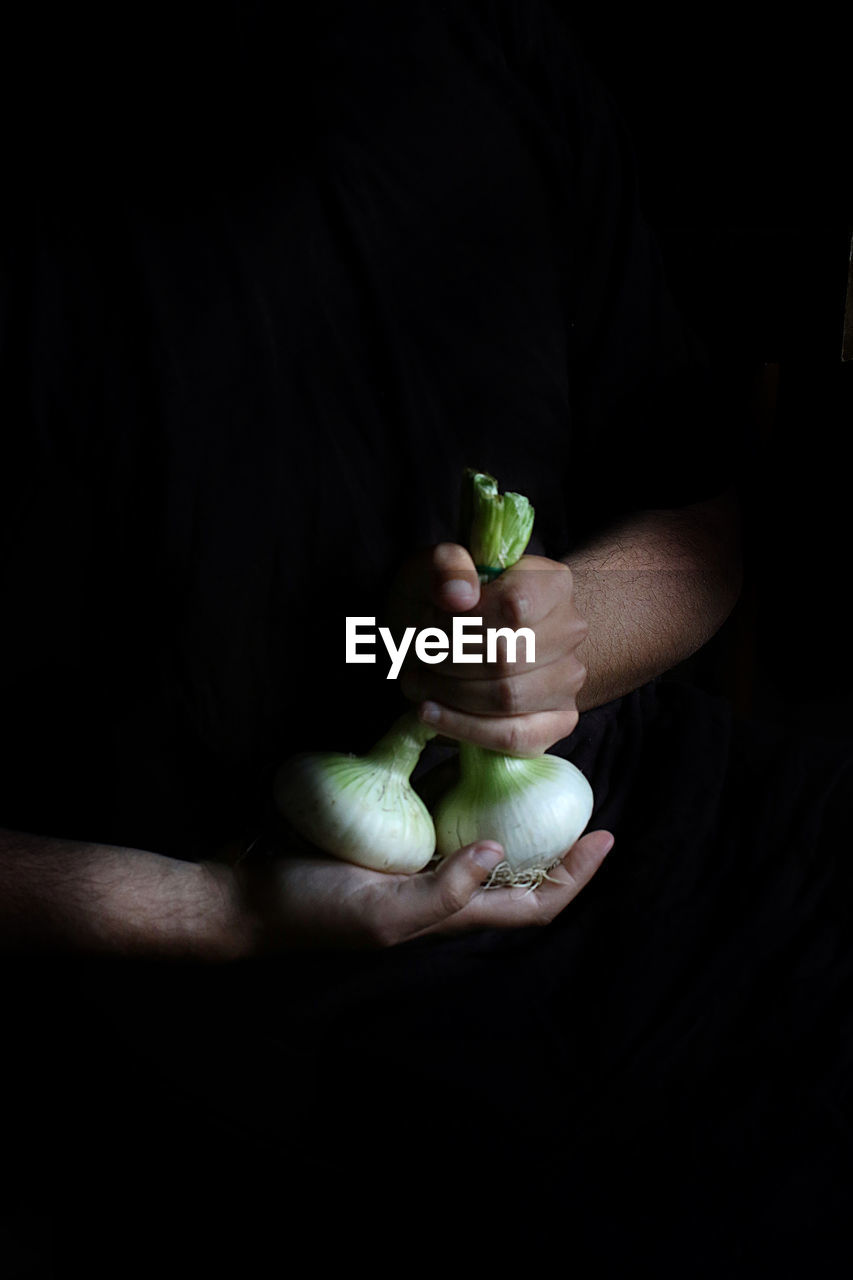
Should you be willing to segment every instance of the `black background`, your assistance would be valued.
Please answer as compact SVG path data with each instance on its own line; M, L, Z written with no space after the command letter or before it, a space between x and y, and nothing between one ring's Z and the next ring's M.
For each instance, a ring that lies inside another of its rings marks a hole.
M853 163L850 156L852 19L838 12L773 11L733 4L682 13L653 6L618 7L555 2L622 110L634 146L644 207L660 241L672 290L730 382L733 414L747 407L752 429L745 495L747 581L742 603L716 643L680 671L725 692L744 714L835 737L847 737L853 696L848 689L848 434L853 415L853 363L841 362L842 326L853 215ZM119 99L143 157L153 122L179 100L195 147L203 132L216 144L233 128L232 99L221 96L221 67L236 68L242 40L299 93L298 31L306 14L316 23L335 10L332 0L277 8L261 0L220 0L210 5L129 4L107 18L89 3L70 10L46 0L15 16L27 33L9 46L22 52L10 79L15 91L10 146L51 147L54 162L84 173L91 140L109 126L112 103ZM256 28L281 35L257 40Z
M755 440L745 493L747 573L744 597L722 636L686 671L732 696L740 712L824 736L847 737L852 706L848 677L850 516L848 439L853 421L853 364L841 362L842 329L853 213L853 166L848 143L853 104L850 76L852 22L840 12L761 11L723 6L672 16L647 5L616 14L609 7L563 4L561 9L619 104L634 144L644 205L661 245L672 289L731 381L732 404L748 404Z
M748 402L758 441L746 484L747 584L742 602L720 638L687 667L687 674L728 694L743 713L835 737L847 737L852 698L847 683L849 470L846 447L853 406L853 365L840 362L849 239L853 226L853 172L847 139L850 26L803 11L767 22L741 10L686 10L679 19L655 15L647 5L623 14L610 7L562 5L567 17L622 107L635 146L646 211L658 233L674 292L730 378L733 403ZM63 1191L79 1178L79 1152L102 1155L88 1131L89 1091L81 1094L79 1112L69 1119L53 1083L56 1070L73 1079L87 1074L77 1010L68 1009L68 1037L26 1085L43 1091L49 1124L56 1118L64 1156L44 1161L35 1145L6 1207L14 1235L0 1239L8 1274L38 1275L31 1251L46 1227L41 1204L46 1171ZM54 119L59 84L78 88L61 32L39 52L18 91L10 133L26 146L39 117ZM106 1060L87 1088L101 1107L109 1077L120 1081L122 1106L134 1101L128 1145L142 1133L155 1102L126 1079L131 1064ZM71 1251L86 1257L105 1228L99 1205L90 1208L98 1230L72 1201L60 1231L71 1234ZM165 54L158 38L157 3L139 12L140 49ZM179 1103L155 1119L182 1134ZM153 64L139 84L158 92L158 69ZM91 103L95 119L109 112L109 101ZM52 6L34 5L29 20L38 22ZM89 28L93 41L110 33L94 20ZM209 33L216 7L200 8ZM124 1240L117 1270L129 1275ZM236 1177L250 1182L258 1173L239 1169ZM12 983L22 1006L28 990ZM163 1209L178 1216L177 1200ZM129 72L117 57L116 74Z

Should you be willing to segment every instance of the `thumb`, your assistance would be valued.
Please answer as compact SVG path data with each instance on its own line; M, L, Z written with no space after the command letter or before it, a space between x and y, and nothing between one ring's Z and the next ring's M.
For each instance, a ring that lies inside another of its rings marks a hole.
M430 562L430 596L433 606L444 612L464 612L475 607L480 599L480 588L477 571L469 552L458 543L441 543L432 548Z
M483 840L463 848L441 863L435 871L426 875L411 877L410 888L419 893L419 901L415 909L418 919L410 922L422 931L439 924L464 908L478 889L482 887L495 867L503 860L503 848L495 841Z

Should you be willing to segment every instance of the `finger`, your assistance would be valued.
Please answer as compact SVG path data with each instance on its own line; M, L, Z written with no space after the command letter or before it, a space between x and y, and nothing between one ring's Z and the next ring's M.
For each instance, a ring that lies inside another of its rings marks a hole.
M490 623L483 623L464 639L466 660L454 662L451 657L453 650L450 642L446 643L441 659L424 662L415 645L408 648L404 670L412 691L403 690L411 700L418 700L413 692L419 688L426 689L435 676L465 684L512 677L573 658L588 634L588 624L576 615L568 617L555 614L536 628L493 627ZM436 615L430 622L448 631L446 624ZM472 616L482 617L478 609Z
M562 863L548 872L549 878L534 890L519 888L496 888L475 892L465 907L441 923L435 923L424 932L461 932L478 928L520 928L548 924L575 898L594 876L614 844L614 837L608 830L599 830L585 834L568 852Z
M477 660L442 662L441 673L463 680L481 679L484 673L513 671L532 665L545 665L575 651L588 635L589 625L578 613L574 602L571 573L566 567L558 567L554 572L542 571L519 573L515 567L483 588L475 615L483 621L475 642L482 647ZM422 664L412 662L412 667L426 673Z
M487 678L462 680L456 679L437 669L429 673L405 673L401 682L401 690L406 698L415 703L435 703L458 712L489 716L514 716L530 714L540 711L558 711L578 695L584 682L587 670L571 653L543 666L528 667Z
M396 619L401 626L429 622L438 623L441 615L451 612L466 612L480 601L480 586L477 572L470 556L463 546L453 543L441 543L420 551L408 559L396 576L390 598L392 621Z
M406 930L410 937L443 923L467 906L474 894L481 889L494 869L503 859L503 848L495 841L479 841L462 849L443 862L435 871L408 877L397 882L398 906L402 906L405 916Z
M543 899L547 900L552 893L556 896L561 896L566 889L573 898L591 880L615 842L613 833L602 829L587 834L572 847L559 864L548 873L550 878L544 885Z
M422 703L418 709L419 717L423 723L430 725L440 735L513 756L531 757L540 755L550 747L573 732L578 723L578 710L572 698L559 709L507 717L491 717L460 712L433 702Z
M440 543L432 549L429 565L430 574L429 587L430 602L439 611L448 613L465 612L475 607L480 601L480 587L477 570L468 551L457 543Z
M481 610L488 624L515 627L533 626L544 621L548 616L571 600L573 592L573 576L570 569L560 562L536 556L526 556L506 570L484 590Z
M415 701L427 696L426 689L432 687L436 679L446 681L448 687L463 683L474 683L512 677L547 667L572 655L574 650L568 646L564 636L548 636L547 652L543 653L539 638L535 633L530 641L523 635L508 644L505 635L497 634L493 640L482 632L465 638L467 654L474 655L466 662L441 661L440 666L433 662L425 663L419 658L416 648L409 648L402 687L404 695ZM490 647L494 642L494 656Z

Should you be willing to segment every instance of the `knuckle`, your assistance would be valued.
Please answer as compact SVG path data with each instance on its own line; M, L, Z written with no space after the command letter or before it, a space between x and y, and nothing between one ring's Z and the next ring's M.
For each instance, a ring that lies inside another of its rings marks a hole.
M532 751L529 726L525 720L520 718L508 719L501 731L501 745L499 749L508 755L523 756L536 753Z
M555 605L564 616L577 617L577 609L575 599L575 584L572 572L567 565L561 565L562 572L555 575Z
M528 597L519 582L508 585L502 596L500 613L502 621L514 630L525 624L530 612L530 606Z
M555 575L554 580L559 588L566 597L572 598L574 590L574 580L572 572L569 566L560 561L554 561L554 567Z
M470 896L465 886L453 878L449 876L441 886L439 896L438 904L441 917L445 918L455 914L465 906Z
M572 655L568 655L560 664L559 679L555 686L559 691L560 696L564 698L567 703L575 698L587 679L587 667Z
M500 636L496 638L495 647L495 655L493 661L490 662L490 669L494 671L500 679L505 679L513 674L513 667L508 660L508 647L504 637Z
M579 720L579 714L576 706L573 703L565 708L561 718L561 726L560 737L567 737L571 735L577 727Z
M507 677L503 677L495 682L493 692L495 709L509 716L513 715L517 712L519 700L515 681Z
M573 703L569 703L564 708L549 715L547 725L547 733L544 729L539 740L537 754L547 751L557 743L570 736L577 726L579 719L577 709Z

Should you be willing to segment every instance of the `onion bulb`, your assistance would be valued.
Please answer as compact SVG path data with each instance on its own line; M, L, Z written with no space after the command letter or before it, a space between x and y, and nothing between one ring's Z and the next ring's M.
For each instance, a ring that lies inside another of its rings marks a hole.
M547 753L537 757L513 757L460 741L460 781L433 807L438 861L473 841L490 838L502 844L505 856L487 882L487 887L509 885L536 888L582 834L592 814L593 793L584 775L567 760ZM461 536L472 555L482 583L488 583L517 562L524 553L532 531L534 512L525 496L509 493L501 495L494 477L468 469L464 477L461 510Z
M529 758L509 756L460 742L460 779L432 810L436 833L436 850L440 860L474 841L490 839L502 844L505 860L495 869L488 883L489 887L508 885L536 888L582 834L592 813L594 793L584 775L568 761L550 754Z
M378 871L413 873L427 865L435 850L435 829L428 809L409 783L410 776L427 741L436 733L421 723L413 712L402 716L364 757L330 752L302 753L287 760L275 776L273 791L277 808L295 830L318 849L349 862Z

